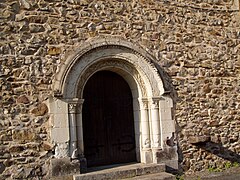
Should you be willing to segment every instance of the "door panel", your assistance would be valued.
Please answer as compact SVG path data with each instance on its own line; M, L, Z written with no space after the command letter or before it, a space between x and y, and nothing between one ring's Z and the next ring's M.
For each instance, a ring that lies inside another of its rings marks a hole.
M122 77L115 73L108 71L101 71L94 74L88 81L85 87L83 98L85 99L83 107L83 124L84 146L84 152L88 162L88 166L94 166L118 163L123 163L136 161L136 159L134 129L133 110L131 91L126 81Z

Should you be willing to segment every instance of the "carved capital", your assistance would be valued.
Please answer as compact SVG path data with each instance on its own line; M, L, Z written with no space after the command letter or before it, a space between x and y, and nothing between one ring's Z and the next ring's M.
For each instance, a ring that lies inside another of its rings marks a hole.
M156 97L157 98L151 98L150 101L150 105L151 109L159 109L159 104L160 98Z
M71 103L69 104L68 105L68 109L70 114L75 114L76 113L76 109L77 105L76 103Z
M142 109L147 110L148 108L148 99L146 98L139 98L138 101L139 99L140 109Z
M148 138L144 140L143 144L143 148L150 148L150 142L151 144L150 139L149 140Z
M159 148L161 146L160 142L159 137L154 137L153 140L152 144L153 142L152 147L155 148Z
M69 102L68 105L68 110L70 114L81 113L82 111L82 105L84 101L84 99L75 99L67 101Z

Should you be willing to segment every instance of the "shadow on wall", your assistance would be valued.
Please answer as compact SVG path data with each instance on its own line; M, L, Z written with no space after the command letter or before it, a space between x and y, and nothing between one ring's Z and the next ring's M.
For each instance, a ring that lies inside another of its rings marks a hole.
M179 135L183 128L180 127L176 115L176 109L177 103L182 100L180 100L178 94L178 90L176 86L174 86L173 81L171 77L164 69L164 67L159 66L159 63L155 62L155 66L157 67L158 71L162 78L164 84L164 88L166 92L166 95L168 92L173 101L173 106L172 113L173 117L172 117L175 122L175 128L177 148L178 158L179 167L178 171L180 172L184 171L184 169L182 165L181 165L184 160L184 156L183 155L181 146L179 143ZM189 142L194 145L195 145L200 148L203 149L208 152L233 163L235 162L240 163L240 154L234 152L223 146L223 144L214 142L211 141L211 137L207 136L208 137L194 137L194 139L197 139L197 142ZM174 172L174 169L169 169L169 172Z
M235 163L240 163L240 154L234 152L223 146L223 144L214 142L211 141L210 137L207 137L209 138L204 140L206 141L196 142L190 142L190 144L194 145L200 149L202 149L225 160L228 161L229 161L234 164ZM176 172L174 172L175 174L182 175L184 171L185 171L189 168L185 169L184 167L185 166L180 164L182 163L184 158L182 152L181 148L178 143L178 151L179 165L179 170ZM172 170L170 170L166 169L170 172L172 172Z
M178 90L176 86L174 86L173 81L170 75L165 71L163 67L161 67L158 63L154 63L157 68L163 80L164 86L164 88L167 94L169 91L169 94L173 101L173 106L172 113L173 117L172 117L175 122L175 128L177 149L178 157L179 168L178 171L180 172L184 171L184 169L182 165L183 160L184 162L184 157L182 151L181 145L179 143L179 134L183 128L180 127L176 115L176 109L177 103L182 100L180 100L178 94ZM205 137L194 137L194 142L190 142L191 144L196 146L199 148L203 149L208 152L233 163L235 162L240 163L240 154L237 153L232 151L225 147L220 143L213 142L212 143L210 135ZM172 168L171 170L170 168L170 172L173 172ZM190 138L192 137L187 137Z
M231 163L236 162L240 163L240 154L238 154L232 151L225 147L220 143L216 143L211 141L207 142L203 142L194 144L196 145L196 146L205 150L215 155L224 159L233 162Z

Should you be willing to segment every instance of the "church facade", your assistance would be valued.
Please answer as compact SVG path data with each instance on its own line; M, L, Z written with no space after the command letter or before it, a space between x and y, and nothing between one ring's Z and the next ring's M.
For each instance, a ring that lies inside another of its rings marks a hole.
M239 112L240 100L239 92L240 88L240 31L239 0L193 1L177 0L165 1L90 1L86 0L44 1L13 0L0 3L1 11L0 73L1 93L0 154L0 177L16 179L43 178L81 173L90 167L126 163L165 163L169 168L181 170L188 173L214 168L224 167L226 163L239 163L240 143L240 116Z

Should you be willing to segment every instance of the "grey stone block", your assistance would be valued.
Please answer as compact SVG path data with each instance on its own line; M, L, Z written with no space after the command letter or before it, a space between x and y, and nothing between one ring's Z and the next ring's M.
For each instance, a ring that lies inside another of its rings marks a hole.
M76 174L80 174L80 162L77 160L71 161L70 158L64 158L60 159L53 159L50 161L51 171L51 175L52 177L59 176L72 175Z

